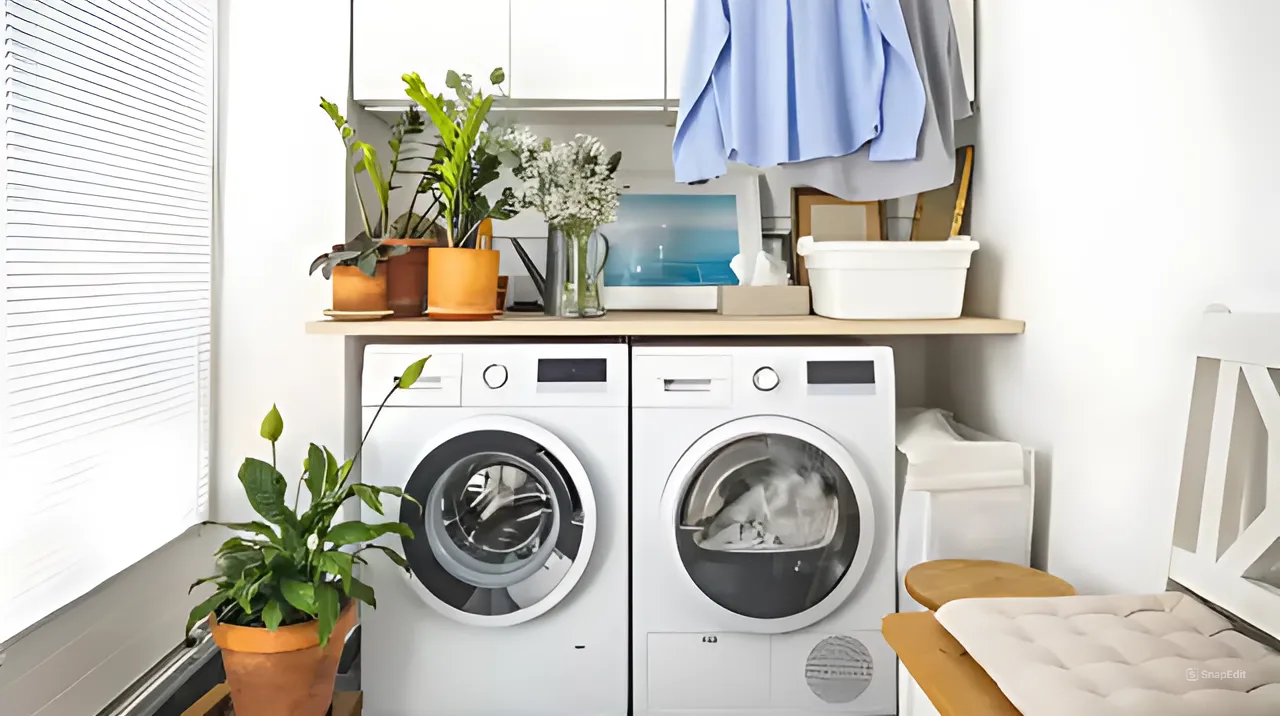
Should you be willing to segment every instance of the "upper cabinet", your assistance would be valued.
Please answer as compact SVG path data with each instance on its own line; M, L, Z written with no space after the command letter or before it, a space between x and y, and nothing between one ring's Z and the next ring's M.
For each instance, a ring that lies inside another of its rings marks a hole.
M694 0L666 0L666 99L679 100L681 88L684 77L684 67L690 43L694 8Z
M510 96L516 100L662 100L665 95L665 0L511 0L511 40Z
M511 44L508 30L511 20L511 0L355 0L353 4L353 98L366 105L407 102L401 74L418 72L433 92L445 92L445 75L450 70L472 74L478 86L488 88L488 77L494 68L503 67L510 79ZM516 5L542 4L541 0L516 0ZM509 81L503 85L504 92L511 90Z

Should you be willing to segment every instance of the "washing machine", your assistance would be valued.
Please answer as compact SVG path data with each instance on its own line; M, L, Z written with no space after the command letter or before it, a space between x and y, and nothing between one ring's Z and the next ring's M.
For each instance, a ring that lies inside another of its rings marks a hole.
M381 543L403 550L411 569L406 572L385 559L370 559L360 576L376 589L377 609L362 608L362 685L367 716L614 716L628 713L628 405L629 375L627 346L618 344L373 345L365 350L363 376L363 423L367 429L399 371L422 355L431 355L414 387L394 393L364 445L361 481L400 488L422 507L407 500L387 500L385 517L362 504L362 518L370 522L398 518L412 527L413 538L385 537Z
M882 617L895 611L895 404L893 355L889 348L860 346L700 347L651 345L632 348L633 698L634 714L796 716L831 712L876 715L896 713L896 657L880 632Z

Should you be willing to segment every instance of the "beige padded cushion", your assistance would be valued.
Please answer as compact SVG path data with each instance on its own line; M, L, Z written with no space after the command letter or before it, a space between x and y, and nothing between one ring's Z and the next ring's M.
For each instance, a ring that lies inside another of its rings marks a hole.
M936 611L937 619L988 673L1023 716L1280 716L1280 653L1233 631L1225 619L1186 595L1167 593L1157 595L953 600Z

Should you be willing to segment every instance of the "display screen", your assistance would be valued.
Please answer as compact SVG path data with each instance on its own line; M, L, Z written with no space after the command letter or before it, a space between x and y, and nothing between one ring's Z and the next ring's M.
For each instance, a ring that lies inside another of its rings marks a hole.
M875 366L874 361L807 361L807 382L811 385L875 385Z
M539 359L538 364L537 379L539 383L602 383L607 381L607 359Z

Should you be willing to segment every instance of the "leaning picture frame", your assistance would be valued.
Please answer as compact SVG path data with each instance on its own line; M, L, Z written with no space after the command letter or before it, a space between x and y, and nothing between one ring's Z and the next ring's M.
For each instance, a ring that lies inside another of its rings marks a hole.
M678 184L666 173L629 172L618 177L623 189L617 222L599 228L609 241L609 254L605 265L602 301L609 310L716 310L718 286L738 284L728 265L734 255L756 256L764 247L760 201L761 173L754 171L736 171L702 185Z

